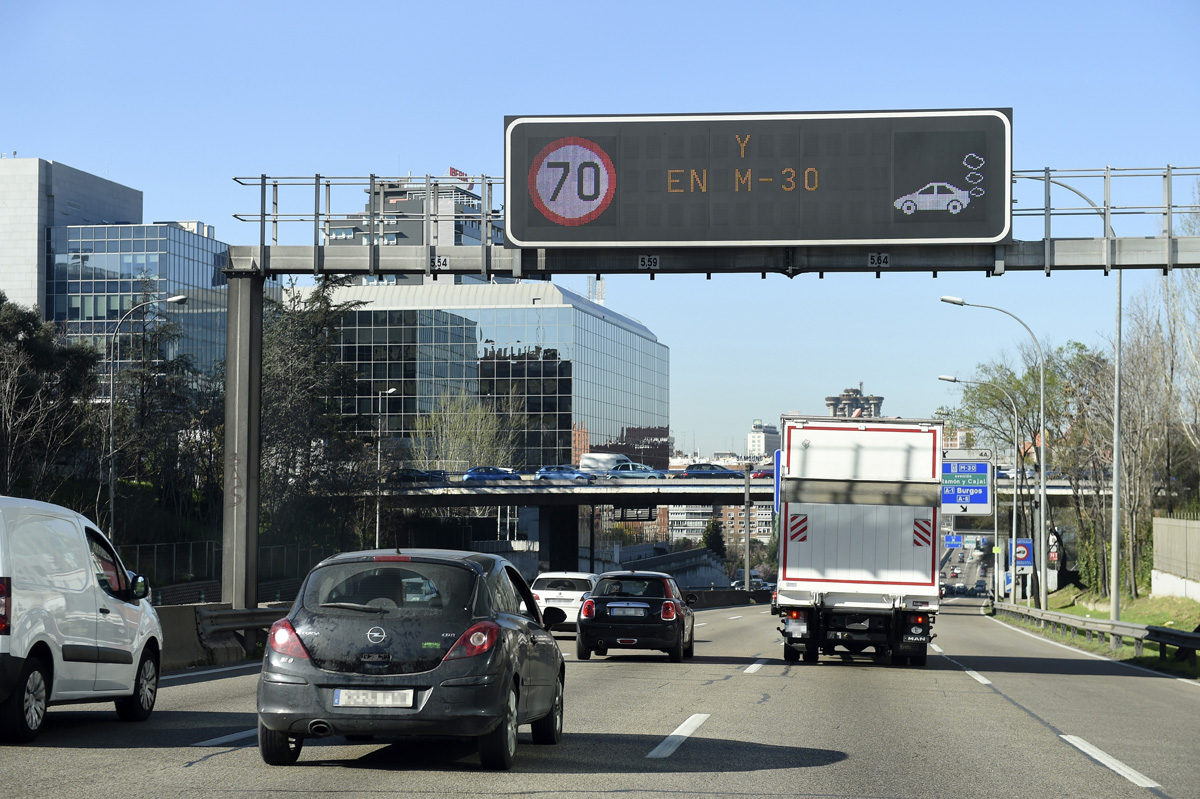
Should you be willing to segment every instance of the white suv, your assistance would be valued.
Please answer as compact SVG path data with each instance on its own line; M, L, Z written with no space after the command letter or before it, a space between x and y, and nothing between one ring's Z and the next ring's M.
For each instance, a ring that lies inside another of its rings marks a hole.
M120 719L139 722L151 716L157 694L163 635L159 617L148 601L149 588L144 576L128 574L110 541L85 517L63 507L25 499L0 496L0 737L19 742L32 741L42 729L48 705L71 703L114 701Z
M558 607L566 613L567 621L561 626L574 628L585 595L593 591L599 579L599 575L594 573L574 572L546 572L537 576L531 586L539 611L543 612L549 607Z

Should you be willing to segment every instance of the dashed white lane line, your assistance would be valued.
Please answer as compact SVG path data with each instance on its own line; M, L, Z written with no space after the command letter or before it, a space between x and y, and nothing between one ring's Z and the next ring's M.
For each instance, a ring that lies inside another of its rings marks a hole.
M698 627L705 626L708 622L698 622L693 626Z
M657 746L647 754L646 758L665 758L674 753L679 746L709 718L709 714L694 714Z
M728 620L734 620L742 618L742 616L740 615L735 615L737 616L728 617Z
M199 747L220 746L257 735L257 729L250 730L232 734L192 744L192 746Z
M1077 736L1061 735L1062 739L1134 784L1143 788L1153 788L1162 787L1154 781Z
M937 654L942 654L944 650L940 646L936 644L930 644L930 648Z
M749 674L755 673L760 670L763 665L765 665L766 661L761 659L759 659L745 669L744 673Z

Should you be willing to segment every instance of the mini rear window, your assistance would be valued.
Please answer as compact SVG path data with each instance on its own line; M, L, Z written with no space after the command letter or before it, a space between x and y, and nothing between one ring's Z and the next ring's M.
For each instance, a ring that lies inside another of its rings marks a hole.
M587 592L593 590L589 580L582 578L550 577L540 577L535 580L532 586L533 590L547 590Z
M623 577L602 579L597 586L594 595L602 597L636 597L661 598L667 597L666 590L662 579L654 578Z
M368 611L384 614L457 616L470 613L469 605L473 601L475 574L465 568L439 563L404 562L383 564L370 561L331 564L314 571L306 581L302 601L304 608L315 613L356 613Z

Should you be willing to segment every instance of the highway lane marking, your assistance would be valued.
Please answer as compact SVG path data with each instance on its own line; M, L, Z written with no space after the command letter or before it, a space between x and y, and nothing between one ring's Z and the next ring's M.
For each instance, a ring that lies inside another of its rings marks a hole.
M744 673L751 674L759 671L766 662L765 660L759 659L745 669Z
M737 616L728 617L728 620L736 620L742 618L742 616L740 615L735 615Z
M192 744L192 746L199 747L219 746L255 736L257 735L257 729L250 730L232 734Z
M1139 787L1146 788L1157 788L1161 785L1154 781L1086 741L1076 736L1068 735L1059 735L1062 739L1095 760Z
M676 729L645 757L650 758L665 758L674 753L679 746L709 718L709 714L694 714Z
M940 655L960 668L968 675L983 685L992 685L991 681L980 674L966 667L962 664L942 652L939 648L935 647Z
M940 646L936 644L930 644L930 648L931 648L938 654L943 654L944 650Z
M708 622L701 622L693 624L696 627L705 626Z

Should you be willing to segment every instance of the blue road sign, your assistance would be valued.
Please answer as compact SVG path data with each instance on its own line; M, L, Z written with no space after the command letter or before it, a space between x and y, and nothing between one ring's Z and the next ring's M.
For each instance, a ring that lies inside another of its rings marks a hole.
M1017 538L1016 542L1014 556L1014 562L1016 566L1033 566L1033 540L1030 538Z
M945 535L945 546L948 548L962 548L962 535Z
M942 508L944 513L955 515L988 515L992 513L990 489L990 463L985 461L964 461L944 460L942 466Z

